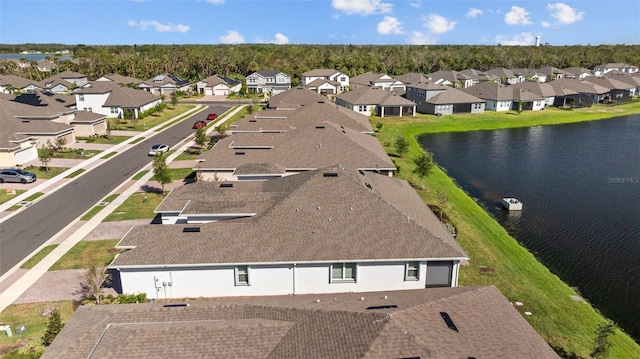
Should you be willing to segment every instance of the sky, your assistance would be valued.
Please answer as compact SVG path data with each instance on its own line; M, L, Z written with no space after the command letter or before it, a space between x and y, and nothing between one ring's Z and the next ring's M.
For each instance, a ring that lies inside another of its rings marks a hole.
M456 44L465 45L534 45L538 35L542 44L561 45L640 44L640 1L636 0L520 1L501 0L481 1L439 0L0 0L0 44L47 43L98 45L185 44L238 44L242 43L387 45L391 44L436 45Z

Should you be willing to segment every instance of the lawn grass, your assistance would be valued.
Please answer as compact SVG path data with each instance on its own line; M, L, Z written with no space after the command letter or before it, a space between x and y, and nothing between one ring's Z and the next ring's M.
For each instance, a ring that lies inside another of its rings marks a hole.
M107 154L104 156L100 158L102 159L108 159L116 155L117 154L119 153L117 152L111 152Z
M37 253L31 257L25 262L20 266L20 268L25 269L31 269L58 246L58 244L54 244L56 245L50 245L45 247Z
M136 192L124 201L124 203L117 208L103 220L104 222L113 221L117 221L137 219L153 219L157 215L153 212L165 197L161 193L153 192Z
M107 239L103 240L80 241L59 259L49 270L52 271L57 270L80 269L86 269L93 264L101 267L110 264L118 251L113 248L121 239Z
M169 105L159 113L156 113L135 121L120 119L110 119L113 130L140 131L144 131L164 123L173 118L186 112L197 105L191 104L179 104L175 106Z
M25 192L27 191L25 190L21 190L13 189L15 190L15 194L7 194L6 189L2 189L1 191L0 189L0 204L4 203L16 197Z
M175 161L188 160L194 160L198 158L202 155L202 153L206 152L206 145L201 151L199 147L200 146L195 145L188 148L174 159Z
M106 144L115 145L123 142L131 138L131 136L118 136L113 135L109 136L104 136L82 137L78 137L76 141L84 141L88 143L101 144Z
M136 144L139 142L143 141L147 138L145 137L140 137L138 138L137 138L130 142L131 145Z
M65 178L73 178L86 171L83 169L79 169L66 176Z
M104 206L94 206L81 217L81 220L86 221L90 220L92 218L103 209L106 207ZM119 196L118 194L111 194L101 201L103 202L107 202L109 203Z
M142 170L132 177L132 179L137 181L138 180L142 178L143 176L149 172L149 170Z
M589 304L574 301L570 296L578 294L549 270L507 233L505 229L455 183L444 171L437 167L424 181L425 189L417 191L428 204L438 204L437 189L444 189L450 198L447 213L458 230L457 239L471 259L469 265L461 267L459 282L460 286L481 285L494 285L511 301L520 301L524 303L522 310L530 311L534 315L524 317L550 345L586 358L594 346L595 330L605 319ZM398 136L403 136L410 142L410 150L402 157L393 157L400 170L397 176L415 184L421 181L411 172L414 167L412 160L423 151L415 138L422 133L433 133L455 131L485 130L576 122L608 118L640 112L640 104L635 103L616 107L593 106L593 108L569 111L550 109L538 112L508 113L489 113L474 115L458 115L439 117L431 116L375 119L371 122L381 122L383 126L376 136L389 154L396 154L393 144ZM640 358L640 346L619 329L611 338L610 358Z
M15 329L13 337L7 337L3 332L0 336L0 355L3 355L17 348L25 352L32 349L37 352L41 352L45 350L41 343L41 339L46 331L46 327L48 320L48 316L42 315L52 308L58 308L60 313L62 322L66 323L73 314L73 304L71 300L66 301L44 302L21 304L13 304L7 307L0 315L0 322L11 326L12 330L18 325L24 325L26 331L21 335L15 335Z
M190 168L170 168L168 171L170 177L172 181L178 180L182 180L190 178L194 176L194 171ZM150 178L150 181L157 181L154 176Z
M49 167L47 172L44 166L28 166L24 169L37 175L37 179L49 179L53 178L69 169L65 167Z

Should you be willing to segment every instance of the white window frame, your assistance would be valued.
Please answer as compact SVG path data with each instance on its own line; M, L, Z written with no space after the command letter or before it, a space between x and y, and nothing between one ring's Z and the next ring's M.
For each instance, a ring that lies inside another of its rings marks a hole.
M119 113L118 108L119 107L111 107L110 109L110 113L113 114L117 114Z
M83 94L79 94L78 97L78 101L84 101L84 96Z
M235 286L249 286L250 284L250 267L247 265L239 265L234 268ZM244 274L245 276L246 274L246 281L241 280L240 276Z
M420 278L420 262L418 261L410 261L412 262L407 262L405 265L405 281L418 281ZM409 273L413 271L415 271L415 276Z
M357 276L358 268L357 263L349 262L345 262L341 263L332 263L330 267L330 283L357 283ZM352 277L346 277L346 269L352 265ZM341 274L339 278L334 276L334 268L338 268L341 270Z

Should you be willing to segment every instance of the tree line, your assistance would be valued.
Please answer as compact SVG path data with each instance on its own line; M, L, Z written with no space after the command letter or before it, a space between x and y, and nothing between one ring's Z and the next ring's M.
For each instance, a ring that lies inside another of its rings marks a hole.
M75 61L60 61L52 56L53 61L58 63L58 71L70 70L85 74L92 80L106 74L114 73L146 80L160 74L170 73L187 80L195 81L215 74L240 79L258 70L279 70L292 76L293 85L297 85L302 73L313 69L324 68L336 69L352 76L370 71L395 75L413 72L428 73L440 70L460 70L473 68L482 71L497 67L514 68L538 68L549 66L560 68L573 67L584 67L590 69L603 63L616 62L639 66L640 45L556 46L496 46L462 45L287 45L261 44L215 45L132 45L90 46L83 44L65 47L71 50ZM19 70L13 65L4 63L0 68L0 73L14 73ZM0 52L9 50L16 51L17 45L0 45ZM63 50L60 45L51 44L51 50ZM32 73L24 71L23 77L34 77ZM41 51L46 50L43 46L36 48Z

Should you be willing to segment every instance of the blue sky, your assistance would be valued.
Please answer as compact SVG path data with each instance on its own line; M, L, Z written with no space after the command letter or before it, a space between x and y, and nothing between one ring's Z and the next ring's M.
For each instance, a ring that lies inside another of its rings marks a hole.
M558 45L640 44L640 1L636 0L524 1L494 0L490 1L426 0L0 0L0 43L8 44L31 43L54 43L96 45L277 43L282 44L400 44L533 45L537 36L541 36L541 42Z

